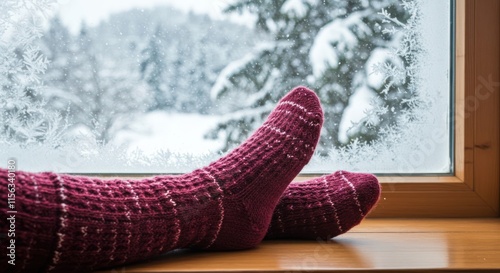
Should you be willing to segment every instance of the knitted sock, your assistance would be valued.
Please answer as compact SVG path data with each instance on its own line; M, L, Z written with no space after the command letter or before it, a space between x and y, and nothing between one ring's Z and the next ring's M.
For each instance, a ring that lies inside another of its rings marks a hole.
M206 167L181 176L160 176L139 180L112 179L106 180L90 177L66 175L47 172L43 173L16 172L16 238L16 264L13 271L26 272L37 272L42 270L66 272L85 271L106 266L113 266L154 256L173 249L188 247L224 250L252 248L257 245L265 236L275 207L287 186L310 159L317 143L322 123L322 110L318 99L312 91L299 86L282 99L263 125L245 142L227 155ZM8 171L0 168L0 200L7 200ZM4 205L1 211L1 233L8 231L6 210ZM2 264L6 264L6 256L2 254Z
M290 184L283 195L274 212L271 224L265 239L320 239L327 240L346 232L361 222L378 200L380 196L380 186L376 177L370 174L354 173L343 171L338 171L333 174L321 177L308 181Z

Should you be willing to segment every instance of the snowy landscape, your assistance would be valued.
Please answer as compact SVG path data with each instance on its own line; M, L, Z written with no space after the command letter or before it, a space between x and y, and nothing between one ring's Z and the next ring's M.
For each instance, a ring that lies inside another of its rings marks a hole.
M316 91L323 104L325 122L316 154L303 172L328 173L338 169L384 173L447 173L451 171L450 146L450 18L442 15L450 10L449 3L428 0L412 1L392 0L342 1L289 0L283 1L216 1L197 6L195 1L187 1L184 5L169 0L131 1L110 1L98 11L85 13L94 1L8 0L0 3L0 60L0 112L2 116L0 126L0 159L17 158L20 168L33 171L50 170L78 173L180 173L205 165L244 141L261 124L280 98L296 85L305 85Z

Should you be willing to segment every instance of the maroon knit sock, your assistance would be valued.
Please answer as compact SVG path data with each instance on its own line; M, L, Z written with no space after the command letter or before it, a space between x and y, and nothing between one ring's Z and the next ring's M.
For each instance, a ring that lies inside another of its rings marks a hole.
M12 269L19 272L36 272L43 270L64 272L85 271L106 266L113 266L154 256L176 248L190 247L208 249L242 249L254 247L264 238L275 207L287 186L309 160L312 155L318 140L323 117L319 101L314 92L299 86L282 99L263 125L244 143L227 155L206 167L181 176L160 176L139 180L112 179L104 180L96 178L49 173L16 172L16 264ZM7 170L0 168L0 200L7 200ZM6 207L1 206L1 233L7 232ZM6 255L2 255L2 264L6 265Z
M290 184L275 209L266 239L321 239L326 240L346 232L360 222L377 202L380 195L380 186L376 177L370 174L354 173L343 171L338 171L333 174L308 181Z

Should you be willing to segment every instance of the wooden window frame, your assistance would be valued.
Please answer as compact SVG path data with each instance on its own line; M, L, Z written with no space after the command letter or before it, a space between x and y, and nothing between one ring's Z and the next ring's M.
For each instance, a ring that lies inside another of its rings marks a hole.
M498 217L500 209L500 155L499 151L500 133L500 99L498 82L500 82L500 0L456 0L455 45L455 54L454 139L454 174L438 176L378 176L382 186L382 196L376 208L368 216L381 218L396 217L410 218L419 217ZM295 181L301 181L317 177L317 175L300 175ZM484 86L487 81L495 83L494 86ZM144 175L125 175L129 177L141 177ZM111 175L100 175L105 178Z
M379 178L382 183L382 196L377 207L371 212L370 217L498 217L500 208L500 161L499 157L500 97L499 93L500 71L500 0L456 0L455 45L455 102L454 123L455 127L454 176L383 176Z
M402 217L406 218L421 217L499 217L500 179L499 171L500 167L499 152L500 103L499 86L484 86L489 81L496 84L500 82L500 40L500 0L456 0L455 42L455 60L454 159L454 174L439 176L378 176L382 186L382 196L376 208L370 213L369 217ZM300 182L314 176L303 175L297 178Z

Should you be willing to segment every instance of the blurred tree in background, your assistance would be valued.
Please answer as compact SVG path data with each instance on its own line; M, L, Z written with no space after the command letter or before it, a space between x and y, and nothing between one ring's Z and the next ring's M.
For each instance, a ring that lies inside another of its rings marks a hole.
M322 102L325 116L325 121L319 147L321 153L326 154L329 149L345 145L355 140L368 143L377 139L381 130L394 126L399 115L410 107L405 101L411 100L412 93L406 91L410 75L404 74L405 68L412 63L394 51L404 37L395 30L394 25L398 23L402 24L411 18L405 3L398 0L360 0L338 1L300 0L237 0L226 9L227 13L249 12L257 17L255 26L257 30L271 36L272 40L257 44L253 51L241 59L229 64L221 73L211 92L211 96L222 104L230 105L225 110L228 114L207 136L211 138L226 138L225 150L244 140L263 121L277 101L292 88L298 85L305 85L316 91ZM347 140L341 141L339 135L340 125L346 114L346 110L357 92L363 92L370 97L372 108L358 123L352 124L347 132ZM390 20L380 12L390 15ZM387 73L391 68L393 73Z

